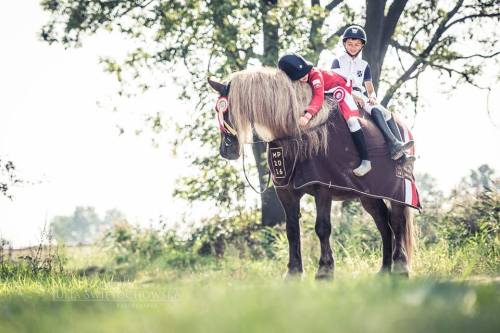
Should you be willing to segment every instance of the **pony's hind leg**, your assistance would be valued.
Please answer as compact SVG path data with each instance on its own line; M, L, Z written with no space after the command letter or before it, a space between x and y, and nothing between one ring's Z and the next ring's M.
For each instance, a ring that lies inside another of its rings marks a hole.
M391 203L390 223L393 231L395 244L392 256L394 264L393 265L393 273L399 274L406 277L409 276L411 260L413 249L414 238L413 231L413 218L411 214L410 208L401 204Z
M382 266L379 273L390 273L392 264L392 243L393 237L390 226L389 211L386 205L382 199L375 199L367 197L361 197L360 199L363 207L373 218L380 233L382 238Z
M319 267L316 275L316 279L332 279L334 270L334 259L332 254L332 250L330 245L331 225L330 217L332 201L332 196L329 190L326 188L320 187L315 195L316 210L317 212L315 228L316 233L320 241L320 246L321 250L319 262Z
M296 275L300 275L303 271L301 255L300 228L299 222L300 212L300 202L301 194L285 189L276 189L278 197L284 208L286 217L286 230L289 247L289 254L288 271L286 277L291 277Z

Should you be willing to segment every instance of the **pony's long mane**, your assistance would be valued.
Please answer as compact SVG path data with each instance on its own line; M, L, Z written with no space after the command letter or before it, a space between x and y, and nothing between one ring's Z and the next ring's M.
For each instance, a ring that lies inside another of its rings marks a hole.
M320 152L327 152L327 127L329 112L335 104L330 100L326 100L322 108L309 123L306 129L301 130L298 125L298 121L308 105L312 97L312 92L309 84L298 81L292 82L281 70L267 67L263 68L246 70L234 73L231 78L231 86L228 98L230 106L230 120L235 127L241 144L252 142L252 129L263 140L268 142L283 138L282 144L287 145L286 139L295 138L301 140L300 153L301 157L309 157ZM288 140L290 144L296 142Z

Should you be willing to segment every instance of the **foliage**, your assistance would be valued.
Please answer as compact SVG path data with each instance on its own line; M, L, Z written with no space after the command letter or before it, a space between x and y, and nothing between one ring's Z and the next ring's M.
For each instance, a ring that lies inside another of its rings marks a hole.
M446 238L455 246L462 246L468 242L473 241L479 241L492 246L500 241L500 194L497 190L487 189L482 192L475 198L465 198L455 203L449 213L445 216L445 220L443 226L446 230Z
M125 222L116 225L106 233L105 240L109 251L115 263L106 269L112 271L114 278L128 280L135 277L138 272L152 266L157 265L179 270L194 269L196 266L204 264L204 260L195 253L186 245L186 241L181 239L175 232L171 231L151 229L144 230L137 226L132 226Z
M418 80L424 72L432 71L439 74L442 83L451 90L463 83L482 89L490 89L484 83L480 84L482 70L486 63L493 64L498 61L498 31L495 27L500 19L500 4L495 0L474 0L438 1L431 1L399 2L405 4L393 36L388 39L388 45L392 47L392 55L398 58L384 67L384 76L380 78L386 83L387 89L382 101L384 105L394 98L400 101L410 102L417 107L419 97ZM410 82L416 83L410 86ZM385 52L383 48L380 52Z
M56 240L70 245L81 244L88 244L96 241L101 234L107 229L111 227L114 222L124 220L124 214L115 209L107 210L103 219L100 218L93 207L76 207L75 210L71 216L57 216L53 218L50 224L50 229Z
M11 161L3 161L0 157L0 195L12 199L12 195L10 191L12 187L23 182L16 173L16 169L14 163Z
M276 232L271 228L261 228L256 222L257 216L245 215L223 219L219 217L214 217L207 221L202 222L199 227L194 228L187 237L183 237L172 230L167 228L155 229L143 229L137 226L132 226L127 223L116 224L113 229L108 231L105 238L118 271L125 270L130 274L151 265L160 265L181 270L190 269L211 262L211 258L222 259L227 253L243 258L267 258L273 256L273 249L271 244Z
M202 223L201 227L195 230L190 237L188 241L188 246L192 246L199 255L213 255L220 258L228 251L235 251L238 256L243 258L247 257L256 259L273 257L273 249L272 245L277 232L277 228L263 227L258 223L258 213L240 215L230 218L221 218L217 216Z
M24 253L16 258L13 257L14 250L8 240L0 239L0 280L25 279L34 279L58 276L65 274L64 266L67 260L62 246L54 246L52 240L52 236L44 229L41 234L39 245L33 248L29 248L23 251ZM4 252L7 248L7 253Z
M418 236L421 243L426 245L429 244L436 243L440 240L439 230L444 218L444 210L443 206L447 199L442 191L437 188L437 180L429 174L416 174L416 182L418 185L419 193L423 210L422 214L417 214L415 220L419 230Z
M315 63L321 52L334 46L346 25L353 23L364 25L367 29L369 42L363 54L373 66L375 84L378 88L379 77L386 91L382 104L387 104L393 98L405 105L418 102L418 85L408 85L429 69L449 75L446 79L451 87L463 81L475 85L483 64L495 57L498 32L491 23L491 30L483 34L488 25L482 23L499 20L499 6L497 1L470 0L409 2L405 1L366 1L366 5L357 7L352 2L335 0L324 3L315 0L308 3L296 0L282 1L234 1L203 1L199 0L177 1L159 1L42 0L42 8L51 15L41 31L41 38L49 43L59 43L67 47L79 47L84 37L103 31L112 31L132 40L133 44L124 61L106 58L102 60L105 67L122 85L119 94L124 96L166 86L168 77L182 87L181 97L197 105L186 121L178 124L177 138L173 143L175 147L182 147L188 142L198 149L185 149L186 155L197 169L194 175L180 179L175 194L188 200L201 200L215 202L224 207L232 202L237 206L244 206L244 185L238 177L225 177L235 171L234 167L216 156L217 135L211 126L213 96L206 83L207 76L226 77L231 72L258 65L274 66L280 52L287 50L300 52ZM156 113L148 117L154 129L165 128L162 115ZM266 160L260 154L254 153L260 172ZM475 43L476 54L464 54L472 48L463 46L471 41ZM163 78L157 83L150 77ZM281 209L276 201L274 210Z

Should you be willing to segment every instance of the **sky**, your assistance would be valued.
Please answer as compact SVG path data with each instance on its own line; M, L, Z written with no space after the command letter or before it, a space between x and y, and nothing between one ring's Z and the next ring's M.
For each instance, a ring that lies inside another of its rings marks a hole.
M76 206L94 206L101 215L108 209L116 208L124 212L130 222L145 225L155 225L160 215L172 223L180 221L183 214L195 219L202 210L195 212L185 203L172 197L175 179L190 167L188 161L172 157L167 143L161 141L158 148L152 145L148 136L137 136L129 130L120 136L117 125L133 128L141 125L143 112L168 111L176 115L185 113L192 105L176 101L176 86L154 92L124 104L119 112L112 112L111 107L117 88L114 78L105 72L98 62L100 56L120 56L125 42L119 36L99 35L86 39L82 48L65 50L58 45L50 46L38 40L37 34L46 19L36 0L9 2L9 9L0 12L0 158L14 160L20 176L29 181L14 191L15 197L13 201L0 197L0 236L11 241L15 247L37 244L42 227L56 215L71 215ZM420 111L412 125L418 151L415 167L418 172L428 172L439 180L436 185L447 192L469 171L486 162L500 172L500 156L498 146L500 142L500 86L496 84L490 96L490 117L487 113L485 92L463 86L450 95L441 94L433 76L424 77L421 92L426 109Z

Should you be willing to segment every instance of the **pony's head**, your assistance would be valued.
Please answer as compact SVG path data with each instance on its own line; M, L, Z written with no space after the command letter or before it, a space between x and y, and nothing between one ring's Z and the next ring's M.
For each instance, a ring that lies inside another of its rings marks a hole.
M220 94L215 107L217 113L217 119L219 124L220 134L220 145L219 150L222 157L226 159L233 160L238 159L240 154L240 145L237 136L237 134L232 125L229 119L229 105L228 96L230 88L230 84L225 84L209 79L208 80L210 86Z
M235 159L239 157L242 144L252 142L254 132L261 139L268 142L275 140L293 137L298 138L302 137L303 132L298 125L300 117L304 112L312 97L312 91L308 84L296 81L292 82L283 71L273 68L258 68L233 73L228 84L223 84L209 79L210 86L220 94L216 106L221 134L220 152L222 157L229 159ZM321 134L316 131L309 131L304 135L309 143L305 152L307 156L316 153L321 149L326 151L326 133ZM328 117L329 109L333 106L325 103L323 108L310 122L308 127L315 127L325 122Z

